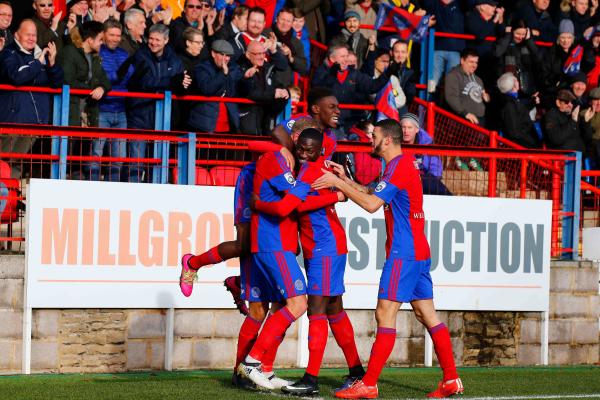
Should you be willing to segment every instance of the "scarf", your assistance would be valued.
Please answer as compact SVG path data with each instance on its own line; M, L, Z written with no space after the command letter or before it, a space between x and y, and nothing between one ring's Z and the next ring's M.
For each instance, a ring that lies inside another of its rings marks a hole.
M294 33L293 29L290 29L287 33L283 33L281 31L280 32L275 24L272 29L279 41L287 46L287 47L291 49L294 56L293 51L294 49L291 42L292 42L293 35Z
M353 51L356 53L361 34L359 29L355 33L351 33L345 28L342 29L342 34L343 34L346 40L348 45L351 49Z

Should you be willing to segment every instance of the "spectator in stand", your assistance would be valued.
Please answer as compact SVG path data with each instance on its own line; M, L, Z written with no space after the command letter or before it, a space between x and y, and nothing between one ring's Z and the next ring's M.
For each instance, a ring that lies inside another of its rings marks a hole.
M121 41L122 27L116 19L108 19L104 24L104 43L100 49L100 57L103 68L114 91L127 92L127 83L133 72L132 66L120 73L120 68L125 63L129 56L126 51L118 47ZM99 128L118 128L123 129L127 128L127 121L125 105L125 99L121 97L105 97L99 103ZM125 158L127 154L127 148L125 139L114 139L98 138L93 140L92 145L91 156L100 157L105 154L111 157ZM120 182L123 162L111 162L104 178L105 181ZM100 181L101 167L99 163L95 162L89 165L89 180ZM104 148L109 147L107 152Z
M275 127L275 118L284 108L290 95L284 84L275 79L275 71L284 71L287 67L286 57L277 51L275 43L271 42L271 48L267 49L261 42L253 41L248 44L244 59L240 61L243 77L240 86L240 96L255 101L255 105L239 104L240 129L243 134L266 135ZM268 51L270 55L270 61L264 60Z
M117 10L116 7L104 0L89 0L88 20L94 20L103 23L109 19L120 20L120 14Z
M576 46L574 42L574 27L572 21L564 19L559 23L559 34L556 42L550 50L548 55L542 64L543 83L545 98L543 102L546 108L550 108L554 102L558 89L568 86L570 79L565 72L566 63L569 57L574 51Z
M198 28L200 15L203 8L206 3L203 3L199 0L185 0L182 14L177 18L173 20L169 27L170 35L169 41L175 49L177 53L184 53L186 46L185 39L183 38L183 34L186 28Z
M583 111L584 117L583 125L586 132L584 136L590 140L587 155L592 161L591 169L600 169L600 88L595 88L590 91L591 107Z
M211 46L211 59L201 62L194 71L194 88L201 96L236 97L238 84L242 77L241 71L237 64L231 61L234 51L233 47L229 42L222 40L215 40ZM204 132L226 133L239 131L239 116L237 104L233 103L213 102L202 102L194 105L187 124L194 130Z
M390 66L397 65L393 68L393 72L389 76L395 76L398 80L403 93L406 99L403 107L399 108L399 115L402 115L408 112L408 108L416 95L416 84L418 80L418 77L414 70L408 67L408 43L402 40L397 40L392 46L391 52L392 60Z
M580 107L573 107L573 102L576 98L569 90L563 89L558 92L556 99L555 107L548 111L544 117L543 122L543 131L546 144L549 149L558 149L585 152L585 144L587 140L584 136L589 131L585 131L579 122Z
M453 195L442 182L443 169L441 160L438 156L414 154L419 167L423 189L423 194L434 195ZM425 130L421 129L418 117L414 114L410 113L406 113L401 118L400 122L403 135L403 144L429 145L433 144L433 139Z
M74 89L87 89L92 91L89 95L71 95L69 106L69 126L80 126L97 127L99 122L99 101L111 88L110 82L102 66L99 54L103 39L103 27L101 23L96 21L89 21L84 23L79 31L81 38L81 43L75 41L63 48L58 57L60 64L64 71L64 82Z
M506 72L498 78L497 85L499 90L504 96L504 104L500 113L501 125L501 132L505 138L527 148L541 148L542 144L533 123L531 116L531 111L535 106L536 99L539 104L539 97L535 96L532 100L520 100L518 97L520 86L519 81L512 72Z
M487 83L493 82L496 77L494 65L493 43L484 39L489 36L498 38L503 36L505 32L504 17L504 8L498 6L498 2L494 0L475 0L475 7L467 13L465 19L465 32L469 34L475 35L476 39L471 45L478 53L480 58L479 68L482 79Z
M512 16L513 19L523 19L531 30L534 40L538 40L548 42L555 42L557 35L557 28L552 19L548 11L550 0L523 0L517 7Z
M247 46L251 41L257 41L264 43L268 40L278 41L272 32L268 39L263 33L265 26L265 11L261 8L251 8L248 13L247 30L238 33L233 39L235 53L233 57L234 61L245 54ZM266 47L270 47L268 44Z
M304 15L300 9L296 8L293 11L294 17L292 25L296 37L302 44L304 49L304 53L307 63L307 70L309 70L311 63L310 59L311 51L310 39L308 30L305 25L305 19Z
M143 12L136 8L131 8L124 13L124 29L122 35L122 39L119 47L125 50L132 57L140 47L140 46L146 43L145 31L146 29L146 19Z
M296 115L298 112L298 107L297 103L301 101L302 91L300 87L298 86L292 85L287 88L289 93L290 93L290 98L292 105L292 115Z
M596 13L598 5L598 1L580 0L571 0L569 1L563 0L560 5L560 14L557 20L570 19L574 25L574 31L575 41L580 42L591 33L593 24L597 21Z
M12 8L9 2L5 1L0 1L0 52L14 41L14 37L10 29L12 21L13 13Z
M485 104L490 101L490 96L485 90L483 82L474 72L477 70L479 57L476 51L470 48L467 48L461 52L460 60L460 64L447 74L444 95L447 103L453 112L474 124L484 126Z
M331 5L329 0L292 0L293 7L299 9L303 14L305 18L307 27L311 38L322 43L326 43L326 32L327 28L324 22L323 15L327 16L330 11Z
M357 182L365 186L375 185L382 173L382 163L380 158L369 152L354 152L353 154L355 167L355 175ZM370 120L362 120L352 127L348 136L350 141L357 141L363 143L372 143L373 137L374 126Z
M383 49L377 49L369 58L362 68L361 71L369 75L374 77L378 77L389 67L391 60L390 52Z
M54 15L54 4L53 0L34 0L33 7L35 11L35 15L32 19L36 26L37 32L37 45L42 49L47 47L49 42L53 42L59 51L63 46L63 38L66 28L66 23L61 20L62 12L60 12Z
M189 75L185 73L182 63L168 44L169 38L169 28L162 24L154 24L149 31L148 44L140 48L133 57L134 73L128 84L128 90L136 92L161 93L168 90L177 91L188 88L192 81ZM129 129L141 129L152 130L155 126L155 99L131 98L127 104L127 124ZM129 156L133 158L144 158L146 154L146 141L130 141L129 146ZM132 164L129 168L129 182L143 182L145 178L143 168L138 164Z
M89 7L88 0L68 0L66 5L67 7L67 20L66 22L69 33L75 27L81 29L83 23L93 20L91 15L89 15Z
M277 45L280 49L280 51L286 58L286 68L282 71L277 71L276 76L277 81L285 86L291 85L294 81L293 73L303 76L308 75L308 66L302 43L297 39L292 27L294 18L293 10L289 8L282 8L278 13L273 30L277 39Z
M182 39L184 43L184 50L178 54L183 64L185 71L191 76L195 68L202 60L201 54L205 43L203 35L201 31L192 27L187 27L182 34Z
M376 35L371 33L368 40L359 29L361 22L359 14L355 11L351 10L346 12L344 18L344 27L339 35L334 38L331 42L341 43L345 43L351 51L355 52L358 61L357 68L360 69L370 53L374 52L376 48Z
M522 19L513 20L510 28L510 32L498 39L494 44L494 55L496 59L496 71L499 76L506 72L511 72L518 78L520 91L525 97L529 97L536 92L538 87L537 78L540 74L542 61L542 56L538 48L531 37L531 31Z
M198 20L198 29L202 30L205 38L210 41L213 37L216 32L223 26L224 20L224 15L223 11L220 18L218 18L219 15L216 10L213 6L213 0L201 0L202 5L203 7Z
M329 47L325 61L317 70L314 75L312 82L313 87L326 87L331 89L340 103L345 104L352 104L363 103L368 95L378 92L388 81L392 73L398 73L400 65L396 65L390 68L378 78L374 79L352 67L348 68L348 47L344 44L334 44ZM352 112L352 110L342 110L339 122L343 130L337 132L337 136L341 139L346 137L346 132L357 122L364 118L364 111Z
M355 52L351 50L349 50L348 53L348 57L347 61L348 67L353 67L354 69L358 69L358 60L357 56Z
M464 49L465 45L464 39L449 38L437 38L436 41L434 55L434 68L432 81L428 83L428 92L432 93L436 91L438 85L441 79L460 62L460 52ZM424 7L427 12L435 17L435 27L437 32L441 32L459 34L465 34L464 21L464 15L457 0L424 0Z
M248 7L253 8L260 8L265 11L265 27L270 28L275 16L276 0L246 0L245 3Z
M30 19L25 19L19 25L14 37L14 41L6 46L0 54L0 78L2 82L17 86L62 87L63 82L63 71L56 61L57 47L51 42L42 50L37 47L36 23ZM49 125L50 119L50 108L51 94L30 92L12 91L0 91L0 122ZM34 142L33 137L25 137L15 138L3 135L0 148L0 152L28 153ZM21 178L20 164L16 161L12 166L11 177L16 178Z
M375 10L373 7L372 0L345 0L346 6L346 13L344 17L346 21L348 12L354 12L357 14L357 18L360 24L367 25L375 25L377 15ZM366 38L370 40L372 36L376 41L377 32L373 29L365 28L360 28L360 33Z
M589 107L589 100L588 96L586 92L588 87L587 82L587 78L586 74L582 72L578 72L571 78L570 89L576 98L573 102L573 107L579 106L581 110Z
M232 42L238 33L246 31L247 27L248 18L248 14L249 8L244 5L239 5L234 9L231 21L224 24L213 36L214 40L224 40Z
M149 28L155 24L161 23L167 26L170 24L173 15L173 11L171 7L163 10L159 10L161 0L136 0L136 5L131 8L134 9L138 9L142 11L146 20L146 30L145 35L149 37Z

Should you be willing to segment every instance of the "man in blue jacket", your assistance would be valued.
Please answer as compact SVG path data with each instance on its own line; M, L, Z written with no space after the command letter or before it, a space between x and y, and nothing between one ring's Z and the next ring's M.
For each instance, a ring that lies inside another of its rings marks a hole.
M17 86L62 87L64 76L63 71L56 61L57 50L55 45L51 41L43 50L36 46L37 36L36 24L31 20L27 19L22 21L15 33L14 42L6 46L0 55L0 79L5 83ZM50 124L50 107L51 95L44 93L13 91L0 91L0 122L6 122L30 124ZM0 140L0 152L28 153L35 139L30 136L19 138L4 138ZM20 162L13 163L12 174L13 178L21 178Z
M215 40L211 47L211 59L200 63L195 68L193 77L195 91L202 96L231 97L236 97L236 87L242 78L241 70L237 64L230 62L234 51L233 46L225 40ZM239 128L239 117L237 104L233 103L213 102L199 102L193 107L188 120L188 125L194 130L205 133L220 133L237 132Z
M119 47L122 37L122 25L114 19L108 19L104 24L104 42L100 50L100 55L102 66L112 86L113 91L123 92L127 91L127 82L134 70L131 65L119 74L120 69L129 57L128 52ZM99 128L127 128L127 122L124 97L108 97L101 100L99 106ZM124 139L108 139L109 149L107 156L121 158L126 157L126 143ZM122 162L110 162L109 171L105 176L106 181L120 182ZM107 142L107 138L97 138L92 143L91 156L102 157ZM100 164L96 162L89 165L90 180L100 180Z
M169 90L187 89L193 80L186 74L182 63L171 47L167 45L169 41L169 30L164 24L155 24L150 29L148 44L140 48L133 57L134 72L128 84L128 89L133 92L162 93ZM129 129L136 129L153 130L155 126L155 99L132 98L127 104L127 125ZM130 141L129 158L146 158L146 141ZM144 182L144 169L137 163L133 163L129 169L129 182Z

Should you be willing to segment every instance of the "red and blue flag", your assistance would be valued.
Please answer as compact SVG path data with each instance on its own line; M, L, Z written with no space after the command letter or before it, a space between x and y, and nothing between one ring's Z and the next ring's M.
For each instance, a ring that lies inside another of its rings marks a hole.
M399 113L396 106L394 89L390 80L377 94L375 100L375 105L377 112L377 121L385 119L393 119L399 122Z
M583 55L583 48L581 45L577 45L572 51L567 58L563 67L563 72L569 76L573 76L579 72L581 68L581 63Z
M403 9L392 5L388 3L382 3L379 8L374 26L374 29L377 30L386 25L395 27L402 40L413 41L420 43L427 35L430 16L418 16Z

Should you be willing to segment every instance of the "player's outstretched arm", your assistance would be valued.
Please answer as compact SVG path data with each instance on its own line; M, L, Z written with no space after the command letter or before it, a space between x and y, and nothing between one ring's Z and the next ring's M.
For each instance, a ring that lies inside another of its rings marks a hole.
M302 201L301 199L294 195L288 192L281 200L274 202L268 202L260 200L253 196L250 203L252 209L264 213L281 217L284 217L288 215L298 207Z
M328 171L323 169L324 174L313 183L312 187L317 190L325 188L335 187L362 208L371 213L373 213L379 209L384 203L384 201L375 195L364 192L355 187L348 178L343 179Z

